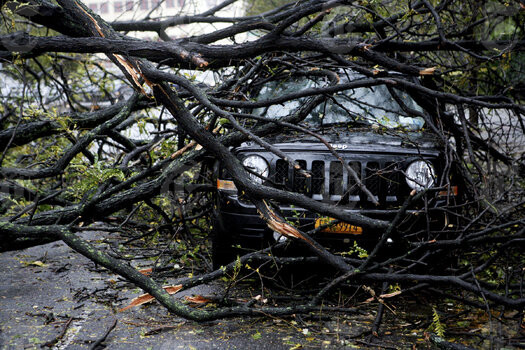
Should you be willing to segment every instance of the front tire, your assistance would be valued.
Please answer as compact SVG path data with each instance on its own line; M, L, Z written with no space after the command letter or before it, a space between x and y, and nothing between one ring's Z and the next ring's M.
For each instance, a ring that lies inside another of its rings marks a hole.
M214 214L213 225L211 233L211 251L212 265L214 270L226 265L235 260L236 256L234 247L233 246L233 241L232 234L226 229L222 220L218 214Z

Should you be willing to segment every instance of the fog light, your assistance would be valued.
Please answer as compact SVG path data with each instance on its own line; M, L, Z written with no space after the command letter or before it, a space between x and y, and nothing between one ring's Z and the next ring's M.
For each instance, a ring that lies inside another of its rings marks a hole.
M288 240L288 238L279 233L280 232L274 231L273 234L274 241L279 243L284 242Z

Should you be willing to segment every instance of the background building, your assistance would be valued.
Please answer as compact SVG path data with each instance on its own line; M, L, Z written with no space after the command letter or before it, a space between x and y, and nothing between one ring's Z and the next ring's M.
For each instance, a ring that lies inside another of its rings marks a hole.
M165 20L171 17L197 15L221 3L224 0L86 0L85 3L89 8L109 22L119 21L140 20ZM168 28L166 32L170 36L174 38L201 34L230 25L230 23L209 24L203 23L193 23L180 25ZM245 11L240 0L215 13L216 17L235 17L242 16ZM158 38L158 34L151 32L144 32L140 33L128 33L128 35L138 36L142 38L148 38L154 40Z

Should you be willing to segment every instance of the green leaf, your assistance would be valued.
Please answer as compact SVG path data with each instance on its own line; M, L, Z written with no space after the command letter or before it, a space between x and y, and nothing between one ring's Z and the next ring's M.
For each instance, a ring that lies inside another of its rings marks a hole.
M29 338L29 342L35 344L41 343L42 342L39 338L33 337L34 338Z
M440 318L438 313L435 307L433 307L433 319L429 329L433 330L439 337L444 338L444 332L445 334L444 325L440 322Z

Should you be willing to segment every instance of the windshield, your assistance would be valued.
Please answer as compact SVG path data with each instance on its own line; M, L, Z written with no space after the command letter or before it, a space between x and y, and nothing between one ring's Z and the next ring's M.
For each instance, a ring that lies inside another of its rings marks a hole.
M414 131L419 130L424 126L424 119L420 117L412 117L400 106L392 94L394 94L408 108L422 113L422 108L406 93L394 88L389 88L383 84L378 86L358 88L350 90L341 91L327 97L325 101L316 107L306 119L306 123L314 127L320 127L338 124L350 124L378 125L390 128L403 128ZM328 86L328 80L316 77L312 78L300 77L298 78L291 78L285 81L273 82L268 83L262 87L256 100L262 101L271 99L310 88ZM286 116L294 112L305 102L308 97L304 97L268 107L255 109L253 113L270 118L278 118Z

